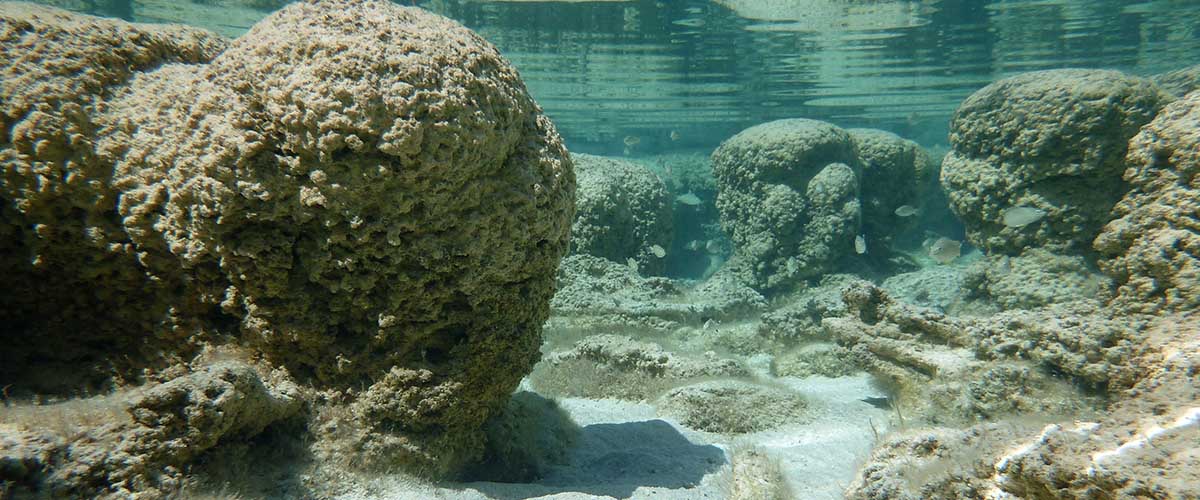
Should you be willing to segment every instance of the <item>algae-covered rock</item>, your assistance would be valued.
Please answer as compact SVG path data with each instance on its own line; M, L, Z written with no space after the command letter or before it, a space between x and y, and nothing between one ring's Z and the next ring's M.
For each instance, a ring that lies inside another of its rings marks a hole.
M920 207L931 184L936 168L928 153L918 144L886 131L871 129L847 129L856 145L856 150L862 169L860 198L862 206L862 232L870 243L869 249L881 255L886 255L887 249L898 234L915 226L918 219L915 215L904 216L895 212L903 206Z
M1151 313L1162 311L1190 311L1200 307L1200 163L1200 92L1195 92L1168 106L1130 142L1125 179L1133 187L1113 210L1115 217L1095 240L1095 248L1103 256L1099 266L1114 279L1118 286L1114 304L1126 310Z
M138 25L77 15L31 4L6 2L0 5L0 225L0 268L5 284L0 290L0 344L0 385L14 384L18 391L68 392L83 386L100 386L108 375L162 362L160 358L183 349L177 335L155 326L171 319L166 284L148 278L115 210L119 193L111 185L112 158L99 153L96 145L109 131L101 125L97 111L142 73L166 64L198 64L208 62L226 47L226 40L202 30L177 26Z
M969 241L989 253L1014 254L1031 245L1062 251L1084 252L1109 218L1109 212L1129 187L1121 178L1128 141L1172 98L1148 80L1114 71L1067 69L1027 73L998 81L976 92L960 105L952 120L950 138L953 149L942 162L941 179L953 210L965 224ZM1044 212L1044 216L1024 226L1005 225L1006 210L1030 208Z
M624 160L576 153L571 155L576 170L577 180L576 217L571 230L571 253L586 254L605 258L622 264L632 259L640 273L646 275L661 275L666 267L666 251L672 247L672 235L671 200L662 179L646 168Z
M966 271L961 283L970 298L994 304L1003 310L1016 309L1032 309L1051 304L1076 301L1086 298L1102 300L1111 295L1111 283L1109 279L1092 268L1083 257L1059 255L1041 248L1030 248L1016 256L994 255L973 263Z
M505 401L536 360L559 259L565 253L574 204L574 174L560 137L532 99L514 68L487 42L452 20L380 0L316 1L291 4L227 45L199 32L184 29L169 37L124 25L13 6L5 48L18 63L61 56L38 52L59 43L84 47L63 54L59 73L32 76L64 86L58 92L5 83L4 180L1 186L5 273L15 277L3 295L3 308L21 313L0 332L5 345L1 384L35 363L61 362L72 371L131 358L126 374L147 364L145 351L180 357L201 343L233 336L305 383L334 390L367 387L359 421L399 441L389 465L417 465L441 472L479 451L479 426ZM437 394L437 410L421 407L426 394Z
M787 424L799 423L805 419L808 405L800 395L785 389L764 386L746 382L728 380L703 382L670 390L660 400L660 412L677 420L687 427L708 432L728 434L742 434L761 431Z
M817 276L830 270L838 258L853 253L860 218L858 164L853 141L847 132L831 124L807 119L789 119L770 122L749 128L726 140L713 154L713 169L719 192L717 201L722 227L731 235L737 256L746 261L752 285L761 291L786 289L801 280Z

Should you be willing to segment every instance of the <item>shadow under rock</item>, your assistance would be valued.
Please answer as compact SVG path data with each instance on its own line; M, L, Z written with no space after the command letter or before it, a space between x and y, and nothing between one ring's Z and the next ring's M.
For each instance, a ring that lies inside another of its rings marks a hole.
M574 492L625 499L629 498L638 487L659 487L673 489L691 488L699 484L703 477L720 469L726 462L724 451L716 446L693 444L666 421L656 420L638 422L593 424L583 427L578 439L568 453L568 460L563 464L548 467L539 479L531 483L508 483L478 482L462 484L498 500L515 500L560 493Z

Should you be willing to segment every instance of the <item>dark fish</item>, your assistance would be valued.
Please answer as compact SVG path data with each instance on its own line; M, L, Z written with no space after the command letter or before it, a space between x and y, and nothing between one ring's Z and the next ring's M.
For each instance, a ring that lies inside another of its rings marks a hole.
M860 400L873 406L877 408L884 409L891 409L891 405L890 398L886 397L868 397Z

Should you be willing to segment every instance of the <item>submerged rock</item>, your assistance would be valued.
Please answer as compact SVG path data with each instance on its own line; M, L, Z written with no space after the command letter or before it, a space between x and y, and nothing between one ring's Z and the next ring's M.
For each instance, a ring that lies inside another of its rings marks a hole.
M1066 69L1027 73L999 81L976 92L962 103L952 119L950 139L954 149L943 160L941 178L952 208L965 225L969 242L989 253L1015 254L1026 247L1035 246L1084 253L1109 217L1109 212L1129 187L1121 180L1128 141L1172 98L1148 80L1114 71ZM1005 225L1005 209L1022 206L1046 212L1043 219L1013 226Z
M871 129L847 129L856 145L856 151L862 166L860 199L862 204L862 230L871 240L875 253L882 254L887 252L895 238L902 232L916 225L918 219L912 216L919 212L913 205L920 203L925 199L935 177L936 167L927 152L918 144L886 131Z
M1200 163L1200 92L1195 92L1168 106L1131 141L1124 178L1133 187L1113 210L1115 217L1095 240L1095 248L1103 257L1099 266L1117 282L1116 305L1130 311L1153 313L1163 311L1191 311L1200 307Z
M702 431L725 434L742 434L761 431L784 425L803 422L807 415L807 404L800 395L786 389L770 387L739 381L709 381L669 390L660 400L660 412L666 416L676 419L685 426Z
M578 186L576 202L577 210L571 233L571 253L592 255L617 262L636 261L640 273L648 275L661 275L666 267L664 249L671 248L673 234L671 200L663 180L646 168L628 161L584 154L572 153L572 157L576 171ZM664 253L658 256L655 247Z
M514 68L487 42L451 20L381 0L317 1L291 4L229 43L200 31L169 27L141 28L15 4L0 5L6 25L23 27L2 37L7 61L62 60L41 70L10 66L5 77L0 149L6 167L0 180L0 267L9 279L0 303L15 318L0 329L0 386L51 362L70 377L97 365L131 378L155 356L185 356L198 345L234 338L308 385L338 391L365 387L360 423L396 445L373 447L374 463L441 472L479 452L482 421L502 406L536 360L559 260L566 251L575 198L572 165L553 126L532 100ZM430 407L423 395L437 395Z
M761 291L786 289L801 280L814 277L830 270L839 257L852 254L860 213L857 158L853 141L847 132L828 123L803 119L777 120L752 127L727 140L713 153L713 170L719 190L717 201L722 227L731 235L737 256L746 261L750 283Z

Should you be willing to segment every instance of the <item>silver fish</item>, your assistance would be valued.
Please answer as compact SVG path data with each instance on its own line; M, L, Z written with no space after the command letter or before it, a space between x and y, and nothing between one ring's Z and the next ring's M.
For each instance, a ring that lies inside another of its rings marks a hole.
M912 206L908 205L903 205L894 210L895 215L902 217L908 217L916 215L918 213L918 209Z
M1003 213L1002 217L1004 225L1011 228L1016 228L1025 226L1041 220L1048 212L1037 208L1023 206L1006 209Z
M866 240L864 235L858 235L855 239L854 244L856 253L861 255L867 253L867 247Z

